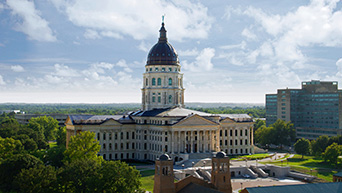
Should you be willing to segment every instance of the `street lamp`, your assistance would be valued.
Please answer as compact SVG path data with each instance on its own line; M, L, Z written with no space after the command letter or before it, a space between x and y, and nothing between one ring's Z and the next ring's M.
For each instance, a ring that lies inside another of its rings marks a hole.
M240 183L241 187L241 191L242 189L243 185L242 187L243 183L242 182Z
M206 162L204 160L203 162L203 170L205 167Z
M256 166L257 168L258 159L256 159Z
M196 163L192 162L192 168L194 168L194 164Z

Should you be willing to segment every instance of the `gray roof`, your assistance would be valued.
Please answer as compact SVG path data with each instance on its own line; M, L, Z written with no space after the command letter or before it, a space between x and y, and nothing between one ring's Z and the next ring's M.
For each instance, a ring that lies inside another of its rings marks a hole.
M123 115L69 115L69 117L73 125L98 125L103 123L108 120L112 119L117 121L123 124L126 123L135 123L133 119L129 116Z
M219 114L217 115L221 117L221 119L229 118L237 122L253 122L252 116L251 118L248 114Z
M179 191L176 193L222 193L222 192L215 189L210 188L193 183L190 183L187 185Z
M342 177L342 172L340 172L335 174L332 176Z
M184 108L178 107L174 107L172 108L154 109L147 111L138 111L131 114L133 116L156 117L185 117L192 114L196 114L202 116L218 116L212 114L198 111Z
M295 193L304 193L302 192L309 193L327 193L325 192L334 193L341 193L342 191L342 182L337 182L339 183L314 183L310 184L290 185L278 186L260 187L246 188L249 193L290 193L288 192Z

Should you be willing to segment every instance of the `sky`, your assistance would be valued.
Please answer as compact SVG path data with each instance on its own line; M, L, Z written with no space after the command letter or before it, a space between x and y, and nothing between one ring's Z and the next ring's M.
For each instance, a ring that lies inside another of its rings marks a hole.
M276 93L276 89L291 88L300 88L301 82L310 80L337 81L342 85L342 2L338 0L246 0L242 1L236 0L124 0L1 0L0 5L0 103L120 103L141 102L142 75L149 50L157 42L161 25L162 15L165 15L165 25L169 42L177 51L184 76L185 102L221 102L244 103L265 103L265 94Z

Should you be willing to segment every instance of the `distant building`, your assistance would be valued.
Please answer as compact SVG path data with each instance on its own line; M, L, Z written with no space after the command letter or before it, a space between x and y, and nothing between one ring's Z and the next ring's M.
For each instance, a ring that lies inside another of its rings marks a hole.
M20 110L0 110L0 115L4 113L16 113L14 114L20 113Z
M213 152L223 151L230 155L237 154L249 154L254 152L253 147L253 121L251 117L246 114L222 114L218 115L186 109L184 103L184 99L183 76L179 62L177 53L170 43L168 43L164 23L162 23L159 40L151 49L148 55L147 62L143 75L142 100L142 109L126 115L105 115L101 116L85 115L70 115L65 123L67 131L67 145L71 136L83 131L89 131L94 132L101 145L101 149L99 153L106 159L127 159L154 160L162 154L167 153L176 163L190 159L195 159L211 157Z
M58 121L60 126L65 126L65 124L64 124L68 116L69 115L61 114L15 114L15 117L18 122L18 123L23 124L28 124L30 119L33 118L45 116L54 118L55 119Z
M334 136L342 134L342 90L338 90L338 85L337 81L325 81L314 80L306 82L302 82L302 89L278 89L276 94L266 94L266 125L268 126L274 123L278 118L287 122L291 121L296 128L297 138L301 138L314 139L322 135Z

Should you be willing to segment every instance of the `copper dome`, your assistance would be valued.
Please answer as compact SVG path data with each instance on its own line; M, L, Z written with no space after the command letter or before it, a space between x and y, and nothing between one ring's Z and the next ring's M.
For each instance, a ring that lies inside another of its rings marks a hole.
M168 43L166 35L166 30L164 26L164 23L162 23L162 26L160 30L159 29L160 35L158 43L153 46L150 51L148 55L147 61L147 65L179 65L179 63L178 56L176 51L171 44Z

